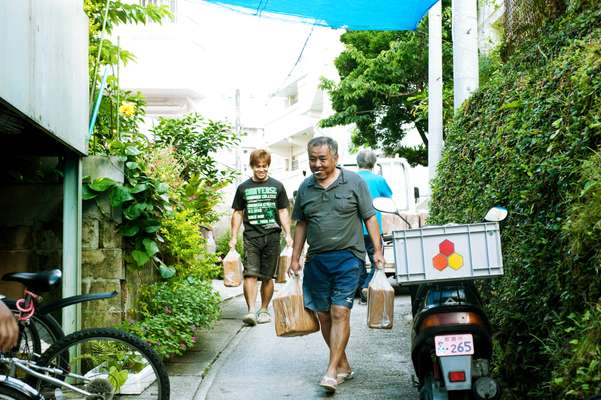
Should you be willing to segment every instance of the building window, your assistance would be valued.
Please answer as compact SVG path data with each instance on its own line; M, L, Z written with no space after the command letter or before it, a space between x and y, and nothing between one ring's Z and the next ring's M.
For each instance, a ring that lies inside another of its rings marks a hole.
M294 156L292 157L291 166L291 170L294 171L299 169L299 161L296 156Z
M288 95L288 106L291 106L297 103L298 101L298 94Z

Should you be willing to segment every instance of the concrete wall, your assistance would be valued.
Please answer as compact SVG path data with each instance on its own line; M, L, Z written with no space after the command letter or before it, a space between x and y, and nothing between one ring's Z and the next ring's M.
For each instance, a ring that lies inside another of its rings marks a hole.
M0 88L0 97L47 130L59 140L80 153L86 153L88 109L88 20L84 13L82 0L34 0L12 1L0 1Z

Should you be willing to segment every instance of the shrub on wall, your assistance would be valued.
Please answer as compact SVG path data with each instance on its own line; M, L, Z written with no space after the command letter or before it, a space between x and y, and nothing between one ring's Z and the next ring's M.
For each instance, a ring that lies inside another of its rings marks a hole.
M158 352L161 357L169 357L175 355L180 355L194 344L199 330L203 328L210 328L220 315L220 296L213 291L210 283L196 278L189 277L182 280L174 280L167 283L159 282L145 287L140 294L135 322L124 322L124 328L144 339Z
M502 227L505 275L483 285L483 295L494 326L498 329L495 347L495 372L504 380L506 398L557 398L585 396L599 389L599 384L581 387L572 393L553 372L559 367L559 356L550 351L558 340L566 347L569 341L584 340L585 332L565 331L569 321L584 321L582 316L599 301L599 258L589 253L600 241L599 220L594 212L582 222L584 207L599 207L591 192L592 183L587 184L590 168L588 161L601 144L601 6L596 4L586 10L574 5L564 17L546 25L536 39L523 44L508 61L492 73L487 83L465 104L448 129L443 156L433 186L430 223L466 223L480 221L488 208L497 204L505 205L511 212ZM577 249L578 237L589 240L583 251ZM572 362L561 371L572 370L579 362ZM580 357L577 351L569 356Z

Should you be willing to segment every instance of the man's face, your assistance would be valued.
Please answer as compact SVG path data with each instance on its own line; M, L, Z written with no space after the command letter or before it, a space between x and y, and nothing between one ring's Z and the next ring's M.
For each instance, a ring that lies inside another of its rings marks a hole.
M324 145L322 146L314 146L309 149L309 165L312 172L318 181L322 181L333 175L335 173L338 156L336 155L332 155L328 146Z
M264 160L259 160L252 166L251 166L253 173L253 180L259 182L267 180L268 176L268 172L269 166Z

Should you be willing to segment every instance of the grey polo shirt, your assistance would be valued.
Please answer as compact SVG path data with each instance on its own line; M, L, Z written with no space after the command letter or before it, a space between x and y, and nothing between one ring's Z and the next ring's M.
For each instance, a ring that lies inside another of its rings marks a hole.
M314 255L325 252L339 250L349 250L361 260L365 260L365 248L362 230L362 221L374 215L375 211L368 188L364 180L356 173L340 168L339 177L326 189L322 188L316 180L313 175L305 179L299 188L295 201L292 217L298 221L307 221L307 241L309 245L307 260Z

